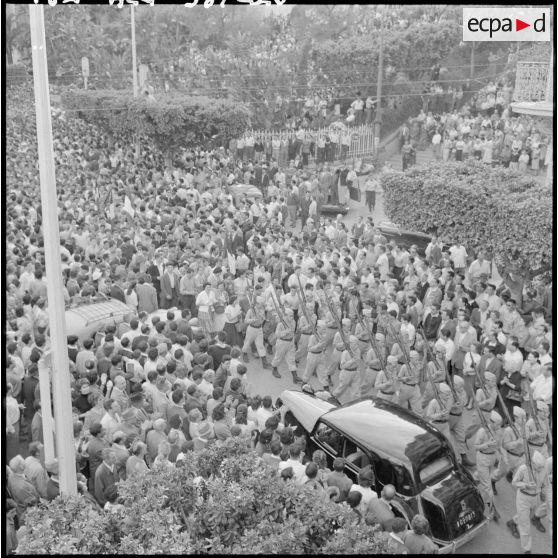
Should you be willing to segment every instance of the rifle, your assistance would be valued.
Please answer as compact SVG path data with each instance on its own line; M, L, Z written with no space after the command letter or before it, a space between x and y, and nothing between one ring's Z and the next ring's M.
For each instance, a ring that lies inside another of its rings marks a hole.
M342 327L342 323L334 308L324 288L323 292L325 300L329 310L332 315L336 321L338 329L338 331L347 351L348 351L352 359L354 358L354 354L347 340Z
M372 331L370 331L359 313L357 313L357 317L361 326L367 333L369 337L369 342L377 357L383 370L385 371L386 365L385 359L379 350L378 346L374 337Z
M296 276L300 291L300 292L304 306L307 303L303 288L301 283L300 278L295 272L295 276ZM297 293L298 295L298 290Z
M505 404L502 396L499 390L499 389L496 390L497 394L497 397L499 401L500 405L513 432L517 439L519 439L520 435L520 434L514 422L513 421Z
M486 398L490 397L489 396L487 388L483 378L482 379L478 371L478 369L472 357L471 359L473 368L475 372L476 377L483 392Z
M531 482L535 482L535 474L534 476L532 461L529 446L527 439L526 432L526 422L524 422L522 426L523 434L523 441L524 447L525 461Z
M490 427L487 420L479 406L477 401L475 397L473 397L473 403L479 417L482 426L492 439L493 441L497 441L494 433Z
M537 416L536 407L533 396L533 390L530 388L528 388L529 399L531 410L531 415L535 423L535 425L538 431L542 431L541 425L539 421Z
M308 323L312 328L313 334L317 337L318 341L321 341L321 338L317 332L316 326L315 325L308 314L306 306L299 292L297 290L297 296L302 309L302 311Z
M274 307L279 319L284 327L287 329L290 329L284 318L283 314L282 314L278 305L274 297L272 295L271 297Z
M438 403L443 412L447 409L446 408L442 401L439 393L438 388L432 378L432 376L427 370L427 377L432 387L434 395L434 397Z

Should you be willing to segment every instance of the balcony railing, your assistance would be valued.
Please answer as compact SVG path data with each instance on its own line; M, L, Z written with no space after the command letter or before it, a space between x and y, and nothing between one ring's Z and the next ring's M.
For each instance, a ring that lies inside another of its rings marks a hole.
M552 77L549 68L548 62L530 62L522 61L517 63L515 87L513 96L513 100L519 102L538 102L547 100L547 90L548 80L552 81Z

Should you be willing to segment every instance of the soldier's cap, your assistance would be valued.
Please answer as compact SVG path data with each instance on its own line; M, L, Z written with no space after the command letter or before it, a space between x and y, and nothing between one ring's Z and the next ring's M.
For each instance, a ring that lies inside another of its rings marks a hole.
M348 318L343 318L342 321L342 325L351 325L351 320Z
M394 364L398 362L398 358L396 356L390 355L387 358L387 362L391 364Z
M490 419L493 423L498 424L502 423L502 418L500 414L495 411L492 411L490 414Z
M455 387L464 385L464 380L461 376L455 375L454 375L453 379L454 385Z
M539 411L543 411L548 412L549 408L547 404L544 402L539 400L539 401L536 402L537 410Z
M448 393L451 391L449 386L445 383L440 383L438 388L441 393Z
M520 407L518 406L514 406L513 409L513 415L516 417L521 418L525 418L526 416L526 411Z
M540 468L544 467L546 461L544 457L539 451L535 451L533 454L532 459L533 465L539 468Z
M484 376L486 380L491 380L495 381L496 379L496 375L490 372L486 372L485 371Z

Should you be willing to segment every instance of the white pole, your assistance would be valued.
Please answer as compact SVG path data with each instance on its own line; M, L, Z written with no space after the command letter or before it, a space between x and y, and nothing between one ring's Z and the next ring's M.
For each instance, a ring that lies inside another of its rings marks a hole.
M43 435L45 464L52 461L55 457L54 442L54 425L51 407L50 375L49 366L45 361L45 356L38 361L41 411Z
M132 3L131 8L131 38L132 44L133 86L133 94L134 98L138 98L138 75L137 62L136 47L135 24L135 13L134 6ZM135 142L135 159L139 161L140 155L140 144L139 139L136 135Z
M46 50L43 5L29 5L37 131L38 152L40 175L41 198L48 304L48 310L52 356L54 407L54 413L56 428L56 445L60 476L60 493L69 495L77 493L75 454L70 384L69 363L66 340L63 290L55 174Z

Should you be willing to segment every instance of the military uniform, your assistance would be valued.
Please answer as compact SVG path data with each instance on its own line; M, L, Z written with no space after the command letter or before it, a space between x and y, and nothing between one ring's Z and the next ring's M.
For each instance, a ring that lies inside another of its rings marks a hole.
M429 374L432 379L432 381L438 385L445 380L445 373L443 368L444 364L441 364L439 360L437 363L431 362L426 363L426 373ZM422 398L422 408L425 409L434 397L434 392L430 381L427 380L425 386Z
M467 400L467 395L465 391L463 379L459 376L454 376L454 388L458 398L457 402L453 398L449 413L449 427L453 440L456 451L462 458L464 465L468 465L466 440L465 436L466 430L463 417L463 413Z
M342 353L345 349L345 345L342 337L340 332L338 330L334 335L332 344L333 346L333 350L329 358L329 362L327 366L327 373L330 378L339 368ZM349 332L345 330L345 324L343 324L344 334L346 338L349 336Z
M531 526L531 512L536 510L539 503L539 497L543 484L545 460L538 450L533 456L532 460L533 464L532 475L525 463L519 466L513 477L512 484L516 489L516 514L512 520L515 524L519 532L522 551L530 553L532 545Z
M296 362L298 362L307 355L309 341L313 331L313 324L310 324L303 313L299 318L297 326L297 332L300 336L298 342L298 346L297 350L295 354L295 358ZM315 324L315 316L309 313L309 317Z
M328 377L326 372L325 359L325 350L327 346L327 338L325 334L320 336L320 339L316 334L312 334L309 339L306 366L302 378L303 383L307 383L315 372L316 375L320 384L324 389L328 389L329 385ZM324 327L320 329L325 329L325 322Z
M282 361L285 361L289 370L293 376L293 380L296 384L301 381L297 375L297 370L295 358L294 335L294 320L291 311L287 309L285 312L285 324L281 320L278 324L275 332L276 336L275 353L271 364L274 377L280 377L277 368Z
M502 437L502 443L501 458L499 462L498 468L493 474L492 478L495 483L505 475L511 482L511 478L520 465L524 464L525 460L524 451L524 441L521 434L525 417L525 411L519 407L515 407L513 411L516 419L514 424L520 435L517 438L512 427L508 426L504 429Z
M527 440L529 445L530 452L533 453L538 450L545 458L548 457L548 453L547 440L549 427L545 417L537 413L537 419L541 429L537 428L537 425L533 417L527 420L525 427Z
M449 391L447 384L440 384L439 391L440 398L442 405L435 396L429 403L425 412L425 418L435 426L439 430L441 431L451 444L449 425L449 407L444 400L445 393L443 393L447 387Z
M250 308L247 312L245 321L248 325L242 351L245 361L248 362L248 352L254 342L255 343L258 354L262 360L264 367L267 367L267 363L265 359L266 355L266 350L264 346L262 329L264 312L263 308L257 308L255 312L253 308Z
M340 371L338 384L332 392L332 395L338 399L341 404L345 404L356 399L360 396L360 380L357 363L353 358L345 361Z
M419 377L420 369L411 362L409 364L403 364L400 369L397 377L399 384L399 392L398 403L405 408L410 408L410 410L419 415L422 415L422 409L419 385Z
M386 370L380 370L377 375L375 385L377 397L396 403L398 400L398 396L396 392L397 388L397 375L399 368L396 358L390 356L387 360Z

